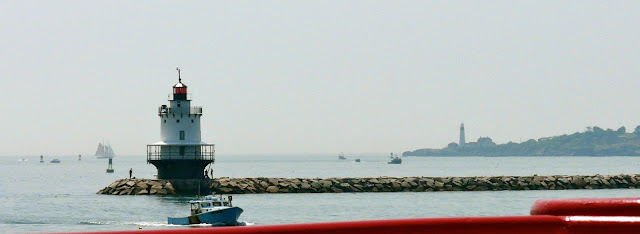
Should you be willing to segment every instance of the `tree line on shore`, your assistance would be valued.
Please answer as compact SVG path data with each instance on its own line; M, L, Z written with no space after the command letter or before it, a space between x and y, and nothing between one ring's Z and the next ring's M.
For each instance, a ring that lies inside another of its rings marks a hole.
M594 125L593 127L587 127L584 132L577 132L569 135L565 134L560 136L546 137L538 139L532 139L519 143L510 142L503 144L495 144L489 137L482 137L476 142L470 142L461 146L456 143L451 143L441 149L421 149L403 152L403 156L640 156L640 126L637 126L632 133L628 133L625 127L621 127L616 130L610 129L603 129Z

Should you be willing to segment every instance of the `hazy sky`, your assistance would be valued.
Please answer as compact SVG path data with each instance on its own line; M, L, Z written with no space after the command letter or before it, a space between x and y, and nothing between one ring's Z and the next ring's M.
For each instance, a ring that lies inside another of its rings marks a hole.
M488 135L498 143L583 131L586 126L632 129L640 123L640 1L223 1L6 1L0 1L0 79L5 100L0 113L0 155L54 155L92 154L100 140L110 141L118 155L145 155L146 144L160 141L160 123L156 107L167 103L167 95L177 81L176 66L180 66L194 104L203 106L202 140L216 145L217 155L233 154L384 153L443 146L458 139L458 125L464 120L469 141Z

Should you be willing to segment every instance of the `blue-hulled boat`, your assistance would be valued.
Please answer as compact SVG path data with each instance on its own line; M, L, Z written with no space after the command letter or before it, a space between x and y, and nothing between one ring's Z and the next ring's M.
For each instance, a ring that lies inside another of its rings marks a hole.
M241 208L232 206L232 197L230 196L226 199L220 195L218 196L207 195L203 200L195 200L189 201L191 208L191 215L187 217L182 217L176 218L172 217L168 217L168 223L176 225L204 224L221 225L236 225L238 224L237 220L243 211Z

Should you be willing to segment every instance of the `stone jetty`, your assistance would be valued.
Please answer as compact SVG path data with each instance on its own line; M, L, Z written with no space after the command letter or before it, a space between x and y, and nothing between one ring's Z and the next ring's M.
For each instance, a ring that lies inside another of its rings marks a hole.
M167 195L169 194L173 195L177 193L171 182L163 180L153 179L119 179L114 182L108 186L97 192L97 194L122 195Z
M619 175L605 175L583 176L579 175L527 176L493 176L471 177L384 177L362 178L233 178L225 177L207 180L209 192L220 194L285 193L335 193L376 192L421 192L444 191L489 191L512 190L555 190L578 189L603 189L640 188L640 174L623 174ZM156 192L152 193L150 189L145 193L142 188L137 187L138 183L128 183L132 180L119 180L97 193L104 194L134 195L151 194L163 194L157 190L161 188L156 186ZM172 194L166 187L171 186L171 182L163 182L159 180L145 180L165 185L166 194ZM140 183L145 184L148 189L149 183Z

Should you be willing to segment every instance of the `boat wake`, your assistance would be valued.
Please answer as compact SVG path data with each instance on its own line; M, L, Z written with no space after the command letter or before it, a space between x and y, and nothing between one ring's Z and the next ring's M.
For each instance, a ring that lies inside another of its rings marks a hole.
M78 224L87 225L128 225L132 226L149 227L169 226L173 226L175 225L170 225L166 223L158 222L147 222L143 221L137 222L129 222L109 221L80 221L82 222L78 222Z
M148 221L130 222L106 221L82 221L77 224L88 225L126 225L130 226L149 227L206 227L221 226L219 225L215 225L203 223L201 224L179 225L169 224L165 222L152 222ZM251 226L255 223L245 222L238 222L237 226Z

